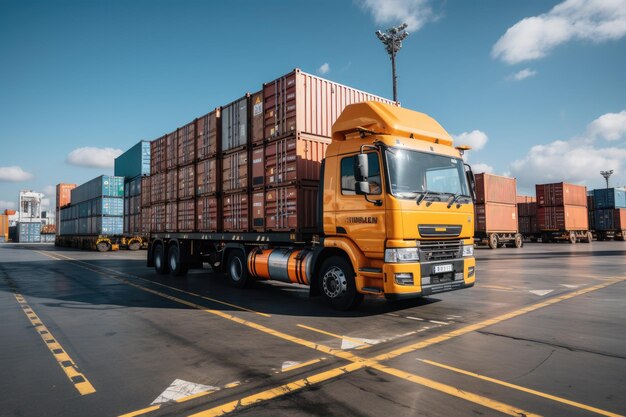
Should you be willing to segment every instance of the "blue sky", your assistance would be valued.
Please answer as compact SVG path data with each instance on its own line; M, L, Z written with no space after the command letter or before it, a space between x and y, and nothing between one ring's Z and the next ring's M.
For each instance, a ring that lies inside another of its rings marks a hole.
M482 0L478 2L459 0L251 1L165 1L161 0L109 1L0 1L0 144L0 209L15 203L19 189L47 191L58 182L83 182L102 173L112 173L112 168L79 165L105 165L114 150L125 150L141 139L151 140L178 127L213 108L227 103L296 67L342 83L387 97L391 97L390 62L373 31L407 21L410 34L398 56L399 98L403 106L432 115L452 134L476 147L468 159L479 168L517 176L521 192L531 191L533 183L565 180L597 187L602 185L599 169L614 169L613 185L626 185L626 0L581 0L549 1ZM329 71L319 73L325 63ZM78 150L87 147L101 150Z

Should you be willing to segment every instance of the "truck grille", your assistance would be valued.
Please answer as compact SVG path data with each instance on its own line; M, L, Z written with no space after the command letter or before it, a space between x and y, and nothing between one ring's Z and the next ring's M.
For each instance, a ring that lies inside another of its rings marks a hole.
M420 262L428 262L453 259L460 258L462 254L462 245L460 240L443 240L439 241L419 241L419 252Z

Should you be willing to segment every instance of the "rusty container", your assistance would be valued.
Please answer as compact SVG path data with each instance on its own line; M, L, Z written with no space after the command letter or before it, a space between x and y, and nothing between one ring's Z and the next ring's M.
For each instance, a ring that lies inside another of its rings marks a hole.
M195 180L196 175L195 174L196 164L190 164L192 165L185 166L178 169L178 199L189 199L194 197L195 193L195 189L196 185Z
M196 200L196 208L197 230L200 232L217 232L220 224L218 214L218 198L214 196L199 196Z
M518 233L517 209L515 204L486 203L484 204L476 204L475 209L476 218L475 225L476 232L491 233Z
M265 231L265 190L261 189L261 190L252 191L251 196L252 203L251 204L251 212L252 230L259 232Z
M538 232L537 225L537 220L536 216L528 216L524 217L519 217L518 222L519 232L526 235L534 234Z
M222 163L222 191L227 192L231 192L243 190L248 187L248 170L249 166L248 161L248 150L244 149L223 156L221 163Z
M265 139L264 134L264 126L263 103L263 92L262 90L251 95L250 100L250 119L251 129L250 133L252 146L261 145Z
M265 161L265 146L259 146L251 149L251 186L256 189L260 188L265 186L265 172L266 168Z
M175 201L178 199L179 181L178 174L178 170L174 169L167 172L166 175L166 201L169 202Z
M77 184L71 184L61 183L56 185L56 209L67 206L71 203L71 190L76 188Z
M289 186L266 190L265 196L265 230L272 231L312 232L316 230L316 203L318 191L318 187Z
M184 166L195 162L196 154L196 120L178 129L178 159L177 166Z
M219 136L219 131L218 126L220 122L220 110L217 109L197 119L197 123L196 127L197 131L196 150L196 154L197 160L202 160L213 157L217 154L218 150Z
M151 177L147 176L145 176L141 178L141 207L149 207L151 203L151 188L150 184L151 180Z
M249 230L249 196L246 191L222 196L222 210L223 232L245 232Z
M618 208L613 210L614 218L614 226L616 230L619 230L626 231L626 208Z
M140 214L141 220L140 230L142 236L148 236L151 230L152 224L152 208L150 207L146 207L144 208L143 208Z
M530 196L521 195L517 195L516 200L516 201L518 204L523 203L531 203L536 202L536 197Z
M307 133L318 136L332 137L332 125L347 105L371 100L394 104L393 101L364 92L311 75L296 69L291 72L273 81L264 84L263 91L264 132L265 140L297 132Z
M172 202L167 202L165 205L165 232L177 232L178 224L178 213L177 215L178 203L174 201Z
M166 148L167 136L164 136L155 140L150 143L150 174L153 175L157 173L165 172L166 168Z
M300 133L295 135L271 141L265 145L265 186L277 186L290 184L299 185L316 185L319 180L321 162L324 158L326 150L332 140Z
M536 202L529 202L527 203L519 203L517 204L518 210L518 216L523 217L536 216L537 208Z
M540 184L536 184L537 207L548 207L568 205L569 206L587 206L587 192L585 186L571 184L560 182L562 183Z
M166 169L171 170L176 168L178 163L178 130L177 130L167 135L166 136Z
M197 196L216 194L218 182L217 179L218 175L217 162L218 162L216 158L211 158L206 160L201 161L196 164L196 194Z
M177 232L193 232L196 228L196 202L192 199L188 200L180 201L178 202L177 213L178 218L177 225Z
M586 206L574 205L567 205L563 206L559 206L537 207L537 226L540 231L581 231L588 230L588 214Z
M502 176L484 173L475 175L476 185L476 200L478 204L492 203L509 204L516 204L517 200L516 189L516 179Z
M248 93L247 95L221 108L221 147L222 152L227 152L244 147L248 144L249 128L249 117L248 112L250 96Z
M161 203L159 204L155 204L150 207L151 216L150 221L150 231L155 232L165 232L166 228L166 203Z
M150 176L150 200L152 204L160 203L166 201L166 173L162 172Z

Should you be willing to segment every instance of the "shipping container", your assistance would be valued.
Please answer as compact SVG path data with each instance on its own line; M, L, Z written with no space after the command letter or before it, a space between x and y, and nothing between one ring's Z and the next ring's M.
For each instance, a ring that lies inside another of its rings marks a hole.
M166 189L165 199L167 202L176 201L178 198L178 192L179 188L178 179L179 181L178 174L178 169L174 169L166 172L165 190Z
M525 235L533 235L538 233L537 222L537 216L528 216L526 217L518 217L518 224L519 232Z
M596 230L595 213L595 211L593 210L588 210L588 225L590 230Z
M151 177L147 176L141 178L141 187L142 191L141 196L141 206L144 207L149 207L151 203L151 184L150 186Z
M3 239L3 241L8 241L9 228L8 223L8 216L5 214L0 214L0 239Z
M178 169L178 199L186 199L193 198L195 194L195 189L196 185L195 180L195 163Z
M197 146L196 151L197 160L202 160L213 157L217 154L218 150L219 136L220 110L217 109L197 119L197 138L196 142Z
M614 222L614 209L598 209L594 211L594 216L595 230L602 231L611 231L616 229Z
M230 192L242 190L248 188L248 170L249 166L248 161L248 150L241 150L223 156L222 163L222 191L226 192Z
M155 204L150 207L151 214L150 219L151 229L150 227L151 232L166 232L166 206L165 202L160 204Z
M267 190L265 194L265 229L268 231L292 231L301 233L312 232L316 230L316 210L312 209L316 206L318 187L287 186Z
M603 209L626 208L626 190L622 188L609 188L607 189L599 189L593 190L594 204L594 209Z
M254 146L262 144L265 138L264 133L264 125L263 102L263 90L259 91L259 92L252 94L250 99L251 115L250 117L251 121L251 142Z
M218 174L217 163L217 158L211 158L206 160L201 161L196 164L196 178L197 184L196 191L196 195L201 196L215 194L217 191L218 182L217 181Z
M92 206L91 210L87 211L89 216L123 216L124 212L124 199L120 198L110 197L102 197L93 200L90 202Z
M532 203L536 202L536 197L521 195L517 195L516 197L516 201L518 204L525 203Z
M177 213L178 218L177 223L177 232L191 232L196 230L196 204L194 200L185 200L178 202Z
M222 198L222 217L223 225L222 230L232 232L244 232L249 230L249 197L247 192L233 193L235 194L224 195Z
M265 167L265 186L276 186L289 184L302 185L306 184L310 185L315 184L319 181L321 162L325 158L326 149L332 140L325 138L321 138L305 134L299 134L278 139L266 144L263 163ZM253 164L258 160L253 158Z
M554 183L550 184L536 184L537 207L550 207L567 205L570 206L578 206L587 207L587 194L586 187L583 186L565 183Z
M166 153L167 135L150 142L150 147L151 157L150 168L150 175L165 172L167 168Z
M486 203L484 204L476 204L475 209L476 216L475 223L475 231L485 233L517 233L518 229L517 210L515 204Z
M537 206L536 202L529 202L527 203L519 203L517 204L518 210L518 215L521 217L525 217L536 216L537 210Z
M41 243L41 223L35 222L18 222L16 225L15 237L15 241L21 243Z
M265 209L265 190L262 189L251 192L251 212L252 230L259 232L265 231L265 226L266 222L265 217L266 212Z
M152 214L153 212L151 207L143 208L140 214L141 223L140 226L140 231L142 236L149 236L151 230L152 224Z
M168 201L165 205L165 232L176 232L178 227L178 215L177 213L178 205L176 201Z
M214 196L199 196L196 201L196 206L197 230L201 232L213 232L217 231L219 226L218 207L218 199Z
M166 165L166 170L171 170L176 168L178 163L178 130L173 132L166 135L165 147L166 147L165 153Z
M150 182L150 198L151 204L161 203L165 201L167 196L166 191L166 172L161 172L150 176Z
M510 204L516 204L517 200L516 193L516 179L512 178L485 173L475 174L476 202L479 204L491 203Z
M194 163L196 158L196 120L178 129L178 158L177 165L182 166Z
M41 243L54 243L56 235L55 234L51 234L47 233L46 234L42 234L40 235L41 239Z
M221 108L221 130L222 152L226 152L235 149L248 145L248 103L250 98L249 94Z
M619 209L614 209L613 213L614 215L614 226L616 230L626 231L626 208L617 208Z
M140 141L135 145L114 160L114 175L124 177L128 179L146 175L150 175L151 159L150 155L151 151L151 145L149 141Z
M78 185L74 184L61 183L56 185L56 206L57 210L60 208L70 204L71 202L71 191Z
M393 101L364 92L327 80L305 73L298 69L295 70L273 81L264 84L263 91L264 133L265 139L277 137L297 132L301 132L319 136L330 137L332 125L347 105L370 100L393 104Z
M71 204L74 205L102 196L117 197L124 197L124 177L102 175L91 180L71 190Z
M586 206L576 205L564 205L566 206L540 207L537 208L537 226L540 231L583 231L588 230L588 216Z

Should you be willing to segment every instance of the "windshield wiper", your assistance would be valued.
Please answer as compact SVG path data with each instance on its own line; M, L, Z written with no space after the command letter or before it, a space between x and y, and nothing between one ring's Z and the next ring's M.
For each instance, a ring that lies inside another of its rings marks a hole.
M470 199L470 196L469 196L462 194L450 193L451 195L452 200L448 202L447 208L449 208L462 198Z
M442 194L441 192L425 190L426 191L417 191L415 192L420 194L419 195L416 200L416 204L419 206L426 198L427 197L431 195L435 196L435 195L439 196Z

